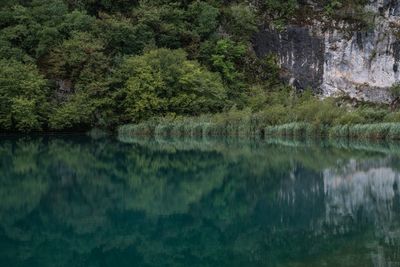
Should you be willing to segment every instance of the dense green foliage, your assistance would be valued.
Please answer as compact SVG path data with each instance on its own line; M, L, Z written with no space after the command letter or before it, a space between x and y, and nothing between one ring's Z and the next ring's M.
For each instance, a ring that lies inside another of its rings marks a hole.
M0 94L1 100L0 129L10 131L85 129L92 127L113 127L121 123L134 122L154 116L177 115L194 115L217 112L235 105L245 107L250 81L255 79L250 66L265 64L250 51L250 37L257 30L259 10L246 2L227 4L217 1L144 1L32 0L26 1L11 0L0 3Z
M46 99L46 82L33 64L26 64L13 60L0 60L0 128L8 130L15 128L18 130L40 129L42 123L46 118L47 114Z
M286 89L279 79L279 71L273 54L263 58L256 58L250 39L260 26L267 23L279 28L299 17L309 6L302 1L292 0L235 1L197 0L182 1L172 0L139 1L83 0L7 0L0 3L0 130L5 131L67 130L88 129L92 127L110 128L127 123L140 122L152 117L175 116L195 116L206 113L215 113L232 109L249 109L256 113L262 108L269 108L267 98L271 98L270 93ZM325 16L333 16L329 10L336 8L346 13L358 10L365 3L361 0L357 1L338 0L330 3L320 0L315 3Z
M327 98L321 101L314 97L307 91L302 94L294 94L289 90L276 92L271 92L263 99L256 99L264 104L262 109L257 109L257 102L250 104L251 108L240 110L234 108L226 112L196 117L156 117L142 123L125 125L119 128L119 135L124 136L142 135L171 136L219 136L223 135L238 136L251 136L258 137L275 135L290 136L323 136L382 139L400 139L399 127L400 119L400 113L391 111L387 106L380 106L364 104L354 107L349 107L345 100ZM358 130L352 134L342 132L342 128L349 128Z
M225 88L219 75L208 71L197 62L187 60L184 51L178 50L159 49L148 52L141 56L130 57L126 59L122 66L120 75L124 85L118 93L117 99L122 103L120 108L123 115L128 119L132 118L136 120L148 119L153 116L164 116L171 113L176 114L188 114L195 115L201 113L211 113L216 112L224 106L227 94Z

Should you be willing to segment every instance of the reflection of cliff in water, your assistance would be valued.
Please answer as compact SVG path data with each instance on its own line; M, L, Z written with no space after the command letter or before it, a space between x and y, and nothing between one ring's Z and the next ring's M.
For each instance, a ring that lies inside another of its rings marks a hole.
M380 161L367 161L360 163L356 161L351 161L340 170L324 170L324 178L326 201L326 220L329 224L334 225L345 231L346 221L355 221L372 224L374 228L374 233L381 244L371 256L376 266L387 266L400 261L400 256L398 252L385 255L385 249L398 250L400 242L400 205L399 191L400 173L390 167L388 158Z
M400 174L396 167L399 158L388 155L382 155L381 158L367 159L359 159L351 158L344 161L340 158L334 166L325 168L316 174L312 175L300 167L291 172L290 179L283 181L275 199L281 207L281 224L292 217L295 223L289 221L289 225L298 225L312 230L314 235L324 239L334 236L338 237L349 235L356 235L360 237L357 243L358 249L366 251L371 262L358 265L385 266L398 266L400 262L400 196L399 192ZM345 257L344 253L350 253L349 257L354 257L353 252L344 252L340 257Z
M326 215L329 222L335 224L340 224L340 217L347 217L356 218L361 216L365 219L370 220L377 224L383 224L393 219L393 210L398 202L400 174L388 166L386 160L379 162L366 161L360 164L356 161L352 160L340 170L334 170L328 169L324 171L324 190L326 197Z
M32 266L71 266L101 266L101 262L131 267L133 261L139 266L284 266L292 262L295 266L323 265L350 266L355 262L364 266L399 261L396 255L399 214L397 156L377 150L358 150L328 145L286 146L262 142L233 140L146 140L125 144L107 139L99 140L77 137L68 138L6 139L0 142L0 248L0 261L7 265Z

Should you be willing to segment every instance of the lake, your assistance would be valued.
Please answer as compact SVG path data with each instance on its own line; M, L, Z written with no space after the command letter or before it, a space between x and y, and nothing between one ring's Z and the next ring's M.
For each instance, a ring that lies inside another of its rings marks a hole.
M339 141L257 140L219 139L125 139L105 138L95 139L85 136L1 137L0 145L0 266L230 266L400 266L400 144Z

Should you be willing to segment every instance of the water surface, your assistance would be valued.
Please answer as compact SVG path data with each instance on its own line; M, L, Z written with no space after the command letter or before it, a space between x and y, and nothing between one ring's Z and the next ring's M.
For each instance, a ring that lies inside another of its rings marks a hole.
M0 142L0 266L231 266L400 266L400 144L386 144L337 142L253 141L223 139L219 140L137 140L93 139L83 136L26 137L3 137Z

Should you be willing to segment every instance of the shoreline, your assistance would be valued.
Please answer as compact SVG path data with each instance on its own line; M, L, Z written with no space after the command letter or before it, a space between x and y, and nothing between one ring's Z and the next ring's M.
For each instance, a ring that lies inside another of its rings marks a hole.
M334 125L335 126L323 125L315 125L310 123L298 122L264 127L262 126L253 125L249 122L228 122L218 123L208 122L181 121L177 122L147 122L139 124L129 124L118 127L117 132L117 136L136 137L134 136L163 137L244 137L257 138L280 137L299 137L322 138L335 139L333 138L350 139L383 140L400 140L400 123L382 123L360 124Z

